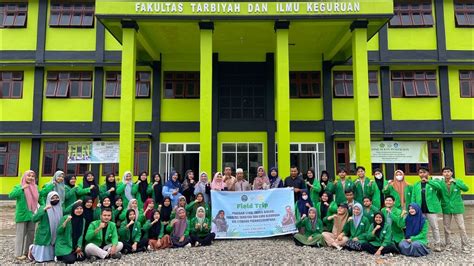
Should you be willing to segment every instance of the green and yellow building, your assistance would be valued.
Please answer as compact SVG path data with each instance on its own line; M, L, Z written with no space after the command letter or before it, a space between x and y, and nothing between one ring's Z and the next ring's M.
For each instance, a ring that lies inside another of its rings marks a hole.
M127 170L157 172L166 175L173 169L183 173L187 169L213 173L228 165L245 169L247 176L254 176L259 165L269 168L277 164L281 176L288 176L291 163L305 170L311 166L319 173L326 169L334 177L337 168L345 167L353 172L356 165L365 165L370 175L371 168L380 167L390 179L396 169L404 170L412 184L417 179L416 168L427 165L433 175L441 175L441 167L452 166L456 175L474 189L474 2L451 0L403 1L376 0L294 2L290 1L260 2L178 2L98 1L12 0L0 2L0 193L4 198L28 168L37 171L40 185L48 182L56 168L80 176L87 170L93 171L102 183L108 172L122 173ZM370 141L427 141L429 163L420 164L371 163ZM68 143L77 141L120 141L120 164L67 164ZM351 163L350 153L355 153L356 161ZM464 196L472 198L472 190Z

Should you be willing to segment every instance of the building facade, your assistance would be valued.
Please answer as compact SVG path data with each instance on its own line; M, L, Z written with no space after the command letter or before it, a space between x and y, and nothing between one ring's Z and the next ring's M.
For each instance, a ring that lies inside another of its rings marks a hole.
M404 170L410 183L417 180L416 168L427 165L433 175L441 175L441 167L452 166L457 177L474 187L474 2L453 0L403 1L233 2L187 2L76 1L72 3L52 0L12 1L0 5L0 195L5 196L19 180L26 169L37 171L40 185L49 182L56 169L80 176L86 171L93 171L102 183L107 172L119 174L131 169L136 177L140 171L158 172L166 176L172 169L182 173L189 169L211 173L223 170L224 166L241 167L251 179L261 164L267 169L278 164L281 176L288 176L290 165L297 164L303 172L312 166L318 173L327 169L332 177L338 168L347 168L353 176L356 164L365 165L370 175L371 168L381 168L389 179L397 168ZM429 164L371 163L370 141L427 141ZM120 142L120 164L67 164L68 142L99 140ZM472 191L464 196L472 199Z

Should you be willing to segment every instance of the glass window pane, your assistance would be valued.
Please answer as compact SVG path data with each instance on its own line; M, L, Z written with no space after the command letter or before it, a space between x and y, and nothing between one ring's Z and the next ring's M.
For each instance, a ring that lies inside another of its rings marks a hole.
M75 12L72 16L71 22L71 26L79 26L81 25L81 21L82 15L80 12Z
M297 144L290 144L290 151L299 151L299 145Z
M474 153L467 153L466 156L466 161L465 159L466 163L467 173L474 173Z
M378 84L376 83L369 83L369 95L372 96L378 96Z
M176 82L175 85L175 91L174 96L177 97L184 97L184 83L182 82Z
M429 94L430 96L434 96L438 95L437 90L437 88L436 81L432 80L428 80L426 83L428 88Z
M325 147L324 143L319 143L318 146L318 151L321 152L325 152Z
M199 152L200 150L200 145L198 144L187 144L186 147L186 151L195 151Z
M18 154L10 154L9 156L8 165L6 173L7 176L17 176L18 168Z
M412 16L413 21L413 25L418 25L416 26L423 25L423 23L421 13L413 13Z
M262 153L249 153L249 173L251 177L255 177L257 173L257 168L262 165L263 165L263 157Z
M182 144L169 144L168 147L168 151L184 151L184 145Z
M91 26L93 25L94 17L92 13L85 13L82 20L82 25L85 26Z
M67 26L70 25L70 22L72 14L69 12L63 12L61 15L59 22L59 25L63 26Z
M393 97L403 97L402 88L402 82L400 81L393 81L392 84L392 93Z
M254 110L254 116L255 114L254 118L257 119L263 119L265 117L264 113L264 109L262 108L258 108Z
M231 112L231 119L241 119L242 117L242 113L241 109L232 109Z
M246 153L237 153L237 163L236 168L241 168L246 172L248 173L249 169L248 160L248 154ZM247 174L247 179L253 181L254 176L255 178L256 171L255 169L255 174Z
M1 90L1 96L6 98L10 96L10 82L0 82Z
M8 147L10 152L15 151L19 151L19 142L9 142L9 147Z
M307 83L302 83L300 88L300 92L301 96L309 96L309 87Z
M57 90L56 96L61 97L66 97L68 93L69 83L67 80L60 80L59 83L58 88L58 92Z
M431 13L429 14L425 14L423 15L424 25L433 25L433 18Z
M66 151L68 146L67 147L67 142L57 142L56 145L56 150L59 151Z
M471 91L469 85L469 81L461 81L460 84L461 96L464 97L471 97Z
M222 144L222 148L223 152L235 152L236 150L236 145L234 144Z
M425 82L422 80L416 80L415 82L417 95L420 96L424 96L428 95L428 92L426 87L425 86Z
M347 82L345 83L346 87L347 93L346 95L350 97L353 97L353 86L352 82Z
M16 17L14 25L17 26L23 26L25 25L26 17L26 13L18 13Z
M297 91L297 84L295 83L290 83L290 97L296 97L298 96Z
M12 97L16 97L18 98L22 96L22 82L13 82L13 86Z
M57 82L55 81L48 81L47 83L46 96L53 96L54 98L56 89Z
M108 81L106 84L105 97L114 97L115 95L115 91L116 83L113 81Z
M314 151L318 150L316 148L316 144L301 144L301 150L304 151Z
M7 13L4 19L3 24L5 26L12 26L14 22L15 14L13 13Z
M73 81L72 80L71 85L70 97L77 97L81 96L79 94L80 85L79 87L79 81Z
M248 152L248 143L238 143L237 146L237 152Z
M223 153L222 156L222 168L223 170L225 166L230 166L234 169L237 169L234 167L236 167L235 163L236 159L236 154L234 153Z
M64 170L66 163L66 158L65 154L60 153L62 154L57 154L56 169L54 169L54 171L59 170Z
M311 86L311 90L312 96L319 97L320 95L320 87L319 83L312 83Z
M249 143L249 151L252 152L262 152L263 148L262 147L263 145L259 143Z
M6 154L0 154L0 175L5 175L5 171L6 167L5 162L6 164Z
M149 96L149 92L150 90L149 83L147 82L143 82L145 83L140 83L139 90L139 91L138 95L143 97L147 97Z
M49 153L45 153L44 157L43 168L43 173L46 174L51 174L53 170L53 154Z
M414 85L413 81L404 81L403 84L405 95L406 96L416 96L415 89L414 90Z
M343 82L342 82L339 81L334 83L334 90L335 96L337 96L341 97L346 96L345 90L344 87Z

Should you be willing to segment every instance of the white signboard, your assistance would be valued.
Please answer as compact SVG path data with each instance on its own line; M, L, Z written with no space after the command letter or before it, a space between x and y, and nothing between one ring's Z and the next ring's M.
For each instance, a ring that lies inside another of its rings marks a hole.
M371 158L373 163L428 163L428 143L425 141L371 141ZM351 141L349 144L350 162L352 163L356 163L356 151L355 142Z
M68 142L68 164L83 163L87 164L104 163L119 163L119 142L115 141L87 141L85 142Z

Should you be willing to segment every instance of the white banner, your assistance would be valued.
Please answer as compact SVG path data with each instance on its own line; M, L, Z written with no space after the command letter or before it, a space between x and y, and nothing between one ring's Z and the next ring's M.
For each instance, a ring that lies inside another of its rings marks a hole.
M428 143L425 141L371 141L371 158L373 163L428 163ZM350 162L352 163L356 163L356 151L355 142L351 141L349 144Z
M102 163L119 163L119 141L87 141L85 142L68 142L68 164L83 163L89 164Z

